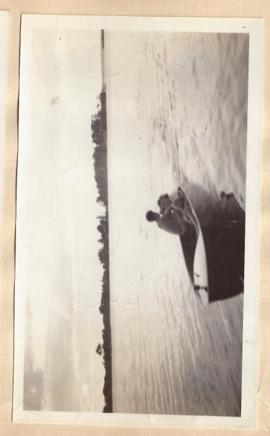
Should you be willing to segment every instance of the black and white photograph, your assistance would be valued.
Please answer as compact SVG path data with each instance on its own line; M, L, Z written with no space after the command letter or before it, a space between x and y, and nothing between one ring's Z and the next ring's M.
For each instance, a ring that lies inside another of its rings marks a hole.
M256 314L258 275L259 165L260 139L260 20L98 17L23 15L21 28L18 153L16 193L15 308L13 420L51 422L197 425L245 425L255 419L256 363Z

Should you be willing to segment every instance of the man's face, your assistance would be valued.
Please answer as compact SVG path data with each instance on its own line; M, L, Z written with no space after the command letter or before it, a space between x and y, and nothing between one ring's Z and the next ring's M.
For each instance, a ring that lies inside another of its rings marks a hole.
M160 209L161 214L162 213L166 210L168 206L172 205L172 202L168 194L165 194L161 196L160 197L157 203Z

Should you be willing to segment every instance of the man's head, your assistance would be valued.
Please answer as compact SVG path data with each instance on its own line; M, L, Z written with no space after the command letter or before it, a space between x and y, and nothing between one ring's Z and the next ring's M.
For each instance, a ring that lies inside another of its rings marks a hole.
M147 221L152 222L157 220L159 216L160 215L152 211L149 211L146 213L146 217Z
M173 203L172 202L168 194L164 194L160 196L157 202L158 205L160 209L161 213L163 213L167 208L169 206Z

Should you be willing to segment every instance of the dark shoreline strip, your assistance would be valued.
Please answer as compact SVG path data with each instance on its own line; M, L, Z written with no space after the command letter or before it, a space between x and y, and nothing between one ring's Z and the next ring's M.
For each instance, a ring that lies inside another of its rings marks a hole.
M98 112L92 118L91 122L92 136L92 140L95 145L93 153L95 176L98 192L97 202L105 206L105 214L98 217L99 223L97 228L100 234L100 239L101 247L98 254L101 263L103 267L102 292L101 303L99 308L100 312L103 316L103 323L104 327L102 332L103 340L103 362L105 370L103 393L105 401L103 412L111 413L113 409L112 400L112 367L111 344L110 304L109 260L109 231L108 208L108 188L107 155L107 128L106 105L106 89L104 81L103 88L99 96ZM101 32L102 44L104 39L104 31Z

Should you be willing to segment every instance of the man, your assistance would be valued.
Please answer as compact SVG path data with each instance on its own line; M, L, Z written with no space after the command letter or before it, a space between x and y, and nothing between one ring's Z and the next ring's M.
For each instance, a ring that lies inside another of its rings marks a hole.
M146 215L146 219L150 222L156 222L159 227L164 230L170 233L178 235L183 235L187 228L188 222L185 220L182 212L172 204L170 204L164 209L162 208L160 214L152 211L148 211Z
M198 223L187 198L182 189L179 186L177 190L178 191L170 196L166 194L161 195L157 203L160 209L160 214L151 211L147 211L146 218L149 222L156 221L159 227L173 234L177 234L181 236L185 233L190 226L194 226L198 235Z
M192 209L183 191L179 188L174 198L166 193L159 198L158 203L160 210L160 214L149 210L146 214L146 219L150 222L156 222L160 228L172 234L178 235L180 239L187 269L190 278L193 284L193 264L196 245L199 231L199 227L196 218L193 213Z
M198 222L196 216L195 216L189 201L187 197L182 188L178 187L176 192L173 193L169 196L168 194L164 194L159 197L158 204L162 213L170 204L174 206L175 211L179 211L182 215L184 220L189 223L195 227L198 235Z
M237 203L233 194L221 195L224 205L217 209L213 208L210 211L207 202L199 211L199 218L196 217L188 199L182 189L178 187L177 192L171 195L165 194L160 196L158 203L160 210L160 214L151 211L147 212L146 217L147 221L155 221L159 227L170 233L179 235L187 268L191 280L194 285L193 273L195 252L200 226L202 232L206 250L208 269L208 277L210 293L210 301L214 301L229 298L243 292L244 262L245 222L245 214ZM197 288L193 288L197 293Z

